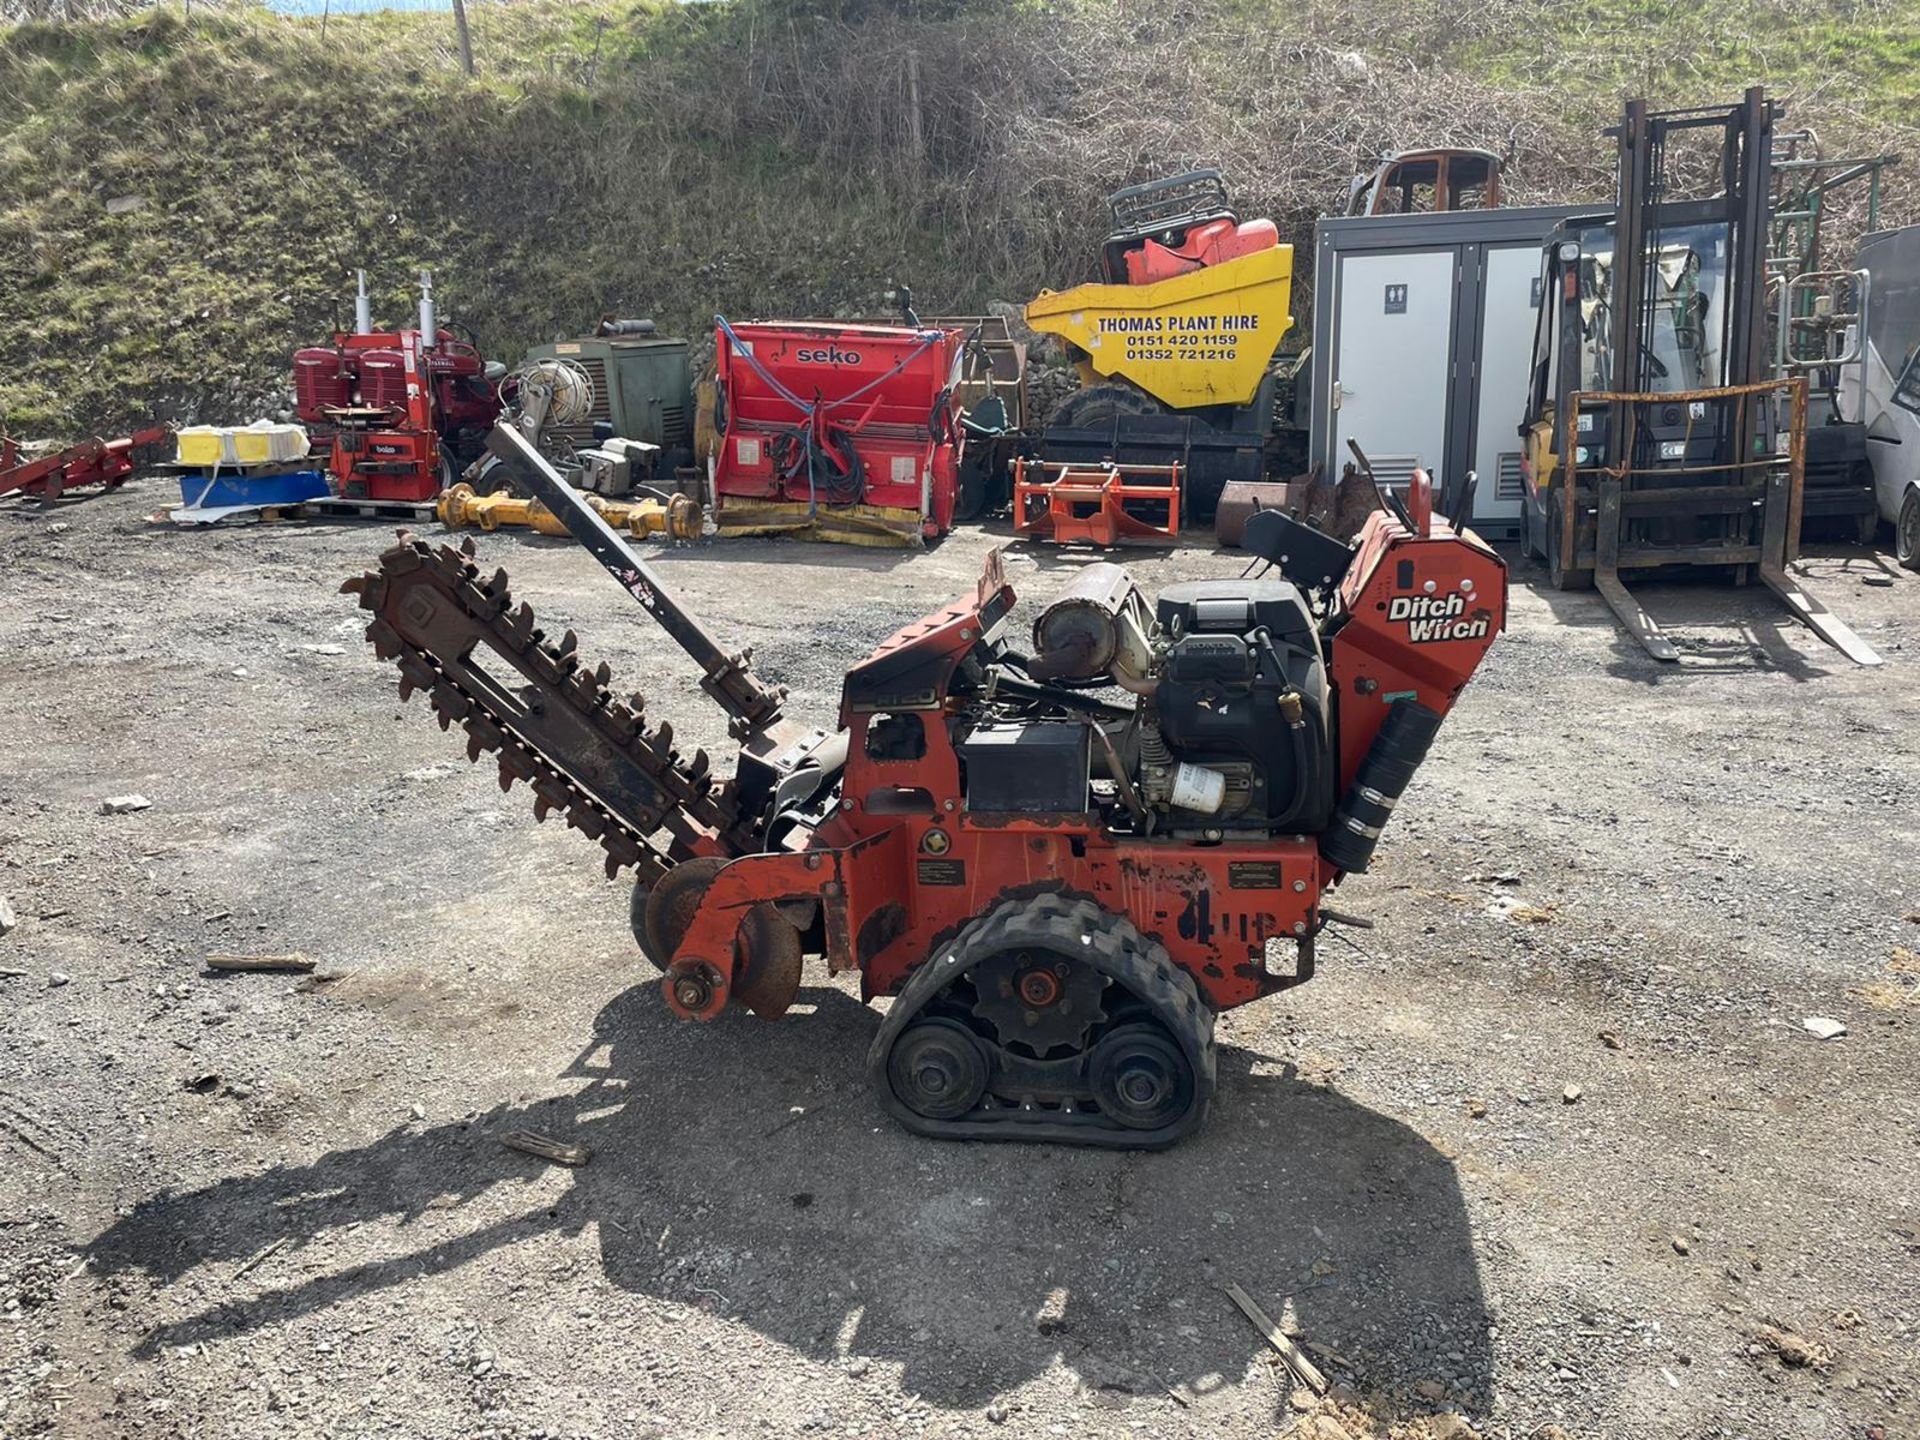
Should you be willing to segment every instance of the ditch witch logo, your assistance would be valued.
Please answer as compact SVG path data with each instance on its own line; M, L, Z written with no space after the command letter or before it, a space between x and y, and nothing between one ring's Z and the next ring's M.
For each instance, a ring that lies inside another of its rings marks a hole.
M1484 609L1470 616L1466 614L1466 598L1455 593L1445 597L1400 595L1391 600L1388 616L1390 622L1405 623L1411 643L1427 643L1484 638L1489 635L1490 617Z

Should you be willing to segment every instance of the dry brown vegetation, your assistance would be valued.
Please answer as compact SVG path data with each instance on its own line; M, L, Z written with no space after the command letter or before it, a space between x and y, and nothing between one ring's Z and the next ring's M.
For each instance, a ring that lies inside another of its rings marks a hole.
M25 280L0 301L0 420L16 430L73 431L146 413L231 419L274 405L290 349L339 321L353 265L374 270L388 315L402 314L412 267L433 265L447 305L499 355L611 309L703 329L713 312L820 313L870 307L890 282L907 281L932 309L968 308L1083 279L1092 261L1110 188L1192 164L1219 165L1249 213L1271 214L1308 259L1314 218L1342 207L1350 178L1390 149L1436 142L1482 145L1508 156L1512 202L1599 199L1611 186L1601 127L1627 83L1669 103L1728 99L1751 80L1816 97L1794 122L1815 121L1829 150L1898 148L1907 141L1897 75L1916 48L1891 5L1701 0L1684 18L1646 0L1606 0L1574 12L1520 0L1119 3L901 5L740 0L728 5L473 5L480 78L460 76L445 15L362 16L291 20L248 10L149 10L127 19L20 25L0 38L0 265ZM1712 49L1676 43L1683 24L1717 36ZM109 216L106 200L138 194L139 210ZM1894 219L1917 213L1903 190L1888 201Z

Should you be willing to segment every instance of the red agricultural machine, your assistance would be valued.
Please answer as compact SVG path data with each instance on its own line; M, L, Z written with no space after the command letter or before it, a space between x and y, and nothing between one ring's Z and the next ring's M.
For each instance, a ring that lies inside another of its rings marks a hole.
M15 440L0 435L0 496L18 492L33 494L49 505L68 489L97 484L114 489L127 480L136 468L136 451L164 443L174 432L172 424L161 423L136 430L129 436L108 440L93 439L32 459L24 458Z
M733 1003L772 1018L794 1000L805 952L860 976L863 997L892 996L867 1060L882 1106L908 1128L933 1137L1036 1140L1127 1148L1169 1146L1202 1122L1214 1087L1214 1015L1308 980L1322 927L1342 919L1322 901L1346 874L1362 871L1437 729L1505 622L1506 568L1476 536L1432 513L1423 476L1348 547L1269 510L1249 520L1245 546L1270 573L1173 585L1151 605L1118 565L1092 565L1038 614L1024 642L1009 624L1015 598L993 555L974 593L906 627L847 673L835 732L798 722L742 655L726 652L519 432L501 425L487 443L704 670L703 687L727 712L741 751L730 779L675 749L672 727L611 692L608 667L583 663L572 631L556 639L465 549L403 540L343 588L372 613L368 640L400 669L402 696L425 691L443 727L464 726L470 759L493 753L503 786L526 782L541 818L554 811L604 849L608 875L634 868L633 932L676 1014L706 1021Z
M870 545L917 545L943 534L952 526L962 443L958 385L964 330L793 321L730 325L723 317L717 324L717 367L722 431L714 473L716 520L722 534L795 533Z
M329 447L328 472L343 499L426 502L451 486L466 463L478 456L485 436L502 411L495 382L477 348L437 325L429 273L423 271L418 329L374 331L363 272L356 301L356 331L335 334L328 345L305 348L294 355L296 414Z

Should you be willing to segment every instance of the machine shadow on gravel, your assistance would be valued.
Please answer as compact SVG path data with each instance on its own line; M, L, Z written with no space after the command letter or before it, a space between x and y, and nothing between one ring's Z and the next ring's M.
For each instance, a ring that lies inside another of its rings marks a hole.
M901 1366L900 1388L944 1407L975 1407L1063 1361L1104 1405L1233 1387L1268 1350L1219 1288L1235 1282L1364 1391L1440 1382L1426 1409L1481 1408L1492 1403L1492 1356L1469 1226L1452 1164L1417 1133L1250 1051L1224 1045L1213 1117L1198 1136L1164 1154L918 1140L885 1120L865 1086L862 1063L879 1017L837 989L803 989L812 1012L772 1026L733 1014L707 1028L681 1025L649 984L616 996L551 1098L452 1125L395 1130L359 1148L146 1200L87 1246L95 1274L123 1295L135 1273L162 1287L208 1265L226 1272L287 1230L287 1257L354 1224L392 1219L400 1228L377 1259L346 1262L317 1277L277 1286L264 1266L256 1298L221 1301L144 1334L135 1353L267 1329L352 1298L458 1268L546 1231L596 1229L606 1278L629 1292L710 1308L815 1361L855 1355ZM499 1145L498 1134L522 1126L595 1149L560 1202L512 1195L542 1164ZM428 1242L410 1243L407 1228L432 1211ZM487 1219L462 1222L485 1196Z

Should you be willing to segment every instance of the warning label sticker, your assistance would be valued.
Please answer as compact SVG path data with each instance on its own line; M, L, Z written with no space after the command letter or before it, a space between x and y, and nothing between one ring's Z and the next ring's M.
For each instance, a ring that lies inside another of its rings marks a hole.
M1282 886L1282 870L1279 862L1251 861L1235 861L1229 863L1229 887L1235 889L1276 889Z

